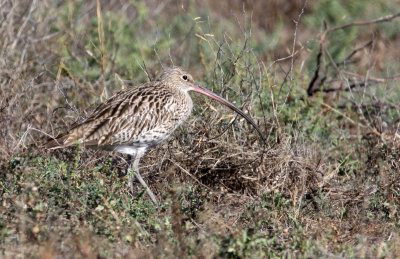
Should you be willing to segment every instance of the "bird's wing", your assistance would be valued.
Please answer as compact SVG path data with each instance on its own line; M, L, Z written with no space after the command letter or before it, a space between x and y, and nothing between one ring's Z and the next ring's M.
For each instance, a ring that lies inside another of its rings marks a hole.
M97 107L93 113L82 123L74 128L67 134L60 139L62 146L68 146L76 142L79 142L86 146L99 145L97 146L127 143L133 140L137 140L149 138L155 138L154 133L159 131L160 134L165 134L166 128L161 126L171 119L175 120L170 108L176 104L176 100L171 92L152 82L151 84L144 84L118 93Z

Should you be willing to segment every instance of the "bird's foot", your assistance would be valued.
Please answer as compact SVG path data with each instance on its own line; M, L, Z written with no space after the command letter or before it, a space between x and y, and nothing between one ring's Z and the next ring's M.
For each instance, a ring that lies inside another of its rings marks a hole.
M138 172L133 171L129 171L128 177L129 176L128 182L128 186L132 194L134 193L133 184L133 180L135 176L138 180L146 190L151 199L155 205L158 205L159 203L155 195L147 185L146 183Z

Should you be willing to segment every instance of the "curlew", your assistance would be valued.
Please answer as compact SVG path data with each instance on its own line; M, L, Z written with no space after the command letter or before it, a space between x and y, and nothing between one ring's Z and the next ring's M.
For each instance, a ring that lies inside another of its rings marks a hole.
M139 170L139 161L146 151L155 146L170 136L173 131L188 118L192 111L193 103L188 91L193 91L207 96L225 105L245 118L257 131L264 140L263 134L255 122L246 114L230 102L195 83L192 76L177 66L165 70L156 80L120 91L98 106L94 111L85 121L71 129L65 134L48 142L45 146L49 148L60 148L70 146L77 142L86 147L119 152L129 155L127 173L129 177L128 185L132 192L134 175L144 187L154 203L158 203L157 199L140 175Z

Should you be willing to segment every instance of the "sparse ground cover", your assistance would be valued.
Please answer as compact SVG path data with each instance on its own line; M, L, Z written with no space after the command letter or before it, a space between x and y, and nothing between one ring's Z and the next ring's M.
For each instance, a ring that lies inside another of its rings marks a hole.
M2 257L129 257L256 258L265 257L400 258L400 167L399 104L400 8L394 1L310 1L306 4L299 1L258 1L244 4L240 1L142 1L1 1L0 6L0 253ZM158 208L152 204L139 184L135 193L129 193L125 178L126 156L76 147L49 151L40 147L48 135L55 136L77 121L82 121L96 105L119 89L152 79L162 68L173 64L179 65L190 71L199 82L237 104L256 119L269 141L265 146L249 125L218 104L193 95L196 104L191 118L164 143L147 154L141 162L142 174L162 202Z

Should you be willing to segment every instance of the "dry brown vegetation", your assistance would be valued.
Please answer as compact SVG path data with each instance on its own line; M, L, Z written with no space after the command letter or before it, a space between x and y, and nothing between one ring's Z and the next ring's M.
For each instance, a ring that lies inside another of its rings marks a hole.
M344 1L228 1L121 1L16 1L0 0L0 251L2 257L134 257L254 258L259 257L400 257L400 155L399 56L400 44L398 4L383 0L349 4ZM138 183L136 193L129 194L124 173L127 159L121 155L78 148L48 151L40 146L46 138L63 132L75 122L82 121L95 106L115 91L153 78L162 68L173 64L185 67L204 85L236 103L256 119L269 141L265 145L245 121L213 102L193 95L196 106L192 117L164 143L147 154L141 162L142 174L162 202L161 207L154 207Z

